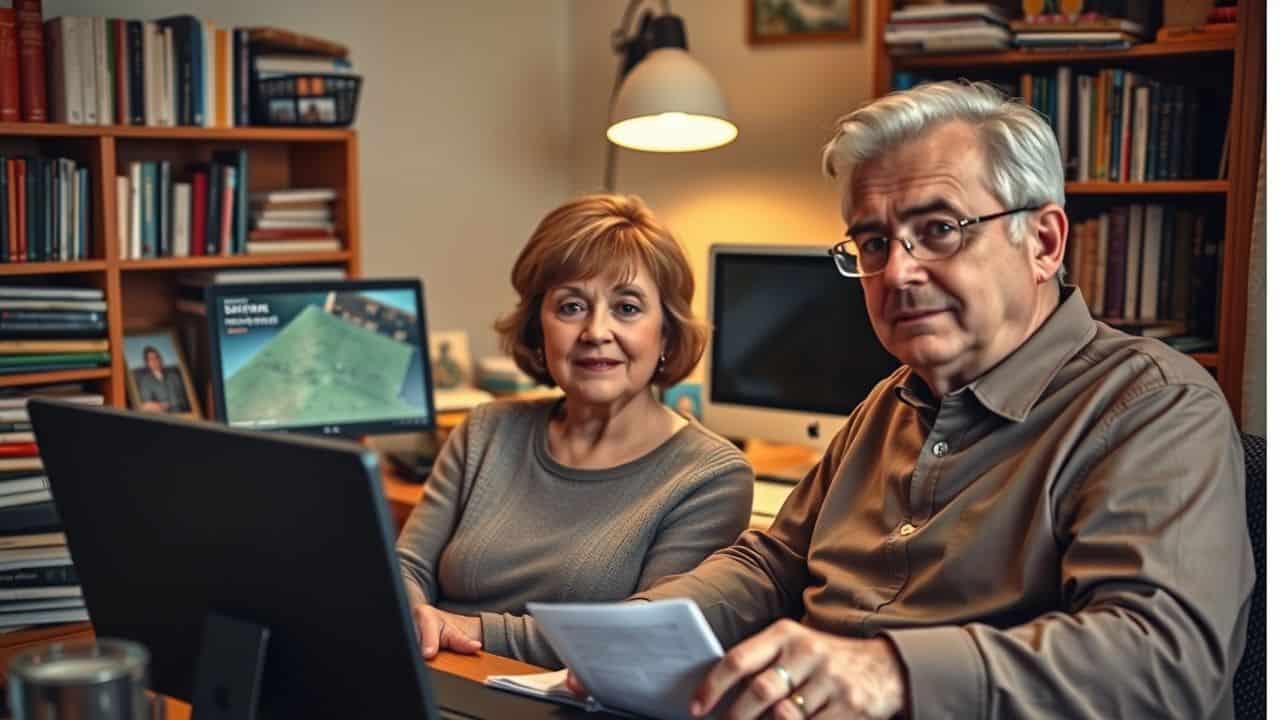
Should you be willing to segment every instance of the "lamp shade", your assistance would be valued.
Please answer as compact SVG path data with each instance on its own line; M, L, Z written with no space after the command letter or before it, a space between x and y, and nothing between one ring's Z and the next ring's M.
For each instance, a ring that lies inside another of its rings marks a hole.
M726 104L717 84L708 70L682 48L663 47L653 50L627 74L615 100L606 134L611 142L630 149L657 152L683 152L709 149L727 144L736 138L739 130L728 119Z

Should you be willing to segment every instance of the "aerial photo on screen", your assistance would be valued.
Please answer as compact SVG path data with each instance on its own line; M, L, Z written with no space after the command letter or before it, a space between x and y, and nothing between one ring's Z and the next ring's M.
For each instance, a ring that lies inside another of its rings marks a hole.
M413 313L358 292L332 292L310 296L311 303L298 303L270 297L228 299L224 306L224 342L239 340L254 344L239 351L247 358L225 378L226 419L232 424L293 426L359 422L420 415L424 411L405 400L404 386L415 361L415 346L407 341L416 330L417 317Z

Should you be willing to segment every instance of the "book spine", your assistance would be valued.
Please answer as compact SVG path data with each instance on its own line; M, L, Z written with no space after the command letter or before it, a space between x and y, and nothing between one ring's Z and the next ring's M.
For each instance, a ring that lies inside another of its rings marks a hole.
M69 19L76 27L76 41L74 46L78 51L80 94L85 124L94 125L100 124L97 103L97 97L95 63L96 57L92 17L78 17Z
M127 21L123 19L112 19L110 28L113 38L113 54L112 61L114 69L115 87L116 124L127 125L131 123L132 115L131 97L129 75L130 58L128 36Z
M200 170L192 173L191 216L191 256L203 256L205 252L207 225L208 201L208 171Z
M135 161L129 163L130 193L130 233L128 259L142 259L142 194L143 188L142 163Z
M91 198L92 194L88 168L79 168L76 175L79 189L78 196L78 217L76 238L77 248L77 258L83 260L88 258L92 224L91 217Z
M155 248L157 257L172 257L171 195L170 164L166 159L156 163L157 170L155 191L156 195L156 243Z
M1159 210L1159 233L1155 240L1161 244L1160 255L1159 282L1157 292L1157 316L1164 319L1174 319L1175 315L1173 305L1174 289L1176 285L1174 277L1176 248L1174 244L1175 237L1173 224L1175 210L1172 204L1164 203L1156 206ZM1149 238L1154 234L1149 232Z
M145 162L141 164L142 184L141 198L142 202L142 247L141 258L152 258L157 256L157 222L158 212L156 206L156 162Z
M1121 143L1123 124L1124 78L1127 72L1120 70L1112 70L1111 75L1111 97L1109 105L1109 146L1107 158L1106 175L1111 181L1116 182L1120 180Z
M27 210L28 204L26 179L27 181L26 160L18 157L14 162L15 209L16 221L15 225L16 233L17 252L10 255L17 261L24 263L27 259L26 255L27 245Z
M18 238L19 232L18 225L19 205L17 197L17 182L15 170L17 166L17 160L11 158L6 161L5 167L0 168L5 174L8 188L6 197L0 200L6 204L8 209L8 234L6 258L7 262L17 262L21 260L18 253Z
M213 256L219 253L218 243L220 238L222 212L221 208L223 177L220 165L214 163L209 165L206 219L205 250L206 255Z
M223 255L232 255L232 243L235 197L238 178L235 166L227 165L222 167L224 180L222 188L220 232L219 241L219 252Z
M26 230L25 245L27 258L32 261L40 260L39 228L41 216L38 203L40 195L38 163L38 158L29 158L25 164L26 174L25 183L26 193L25 224Z
M95 62L95 88L97 96L96 101L100 125L110 125L113 121L115 111L113 101L113 79L111 72L109 41L106 18L97 17L89 19L94 38Z
M1105 286L1106 290L1103 312L1107 317L1118 317L1124 314L1125 284L1127 275L1128 239L1128 212L1125 206L1116 206L1108 213L1108 239Z
M1135 79L1133 72L1125 72L1122 90L1122 97L1119 178L1120 182L1129 182L1132 178L1131 169L1133 109L1133 94Z
M1160 92L1159 115L1160 133L1157 143L1155 180L1166 180L1171 179L1169 172L1169 160L1173 118L1172 114L1173 104L1173 87L1169 85L1163 85Z
M173 183L173 239L172 254L176 257L186 257L190 255L191 241L191 185L187 183Z
M41 502L27 505L12 506L7 508L0 508L0 533L7 534L44 529L56 529L60 524L53 502Z
M236 112L235 125L240 126L247 126L251 124L250 117L250 96L251 90L249 69L250 63L248 33L245 28L235 28L235 105Z
M1170 132L1170 140L1168 160L1168 179L1182 179L1182 162L1187 138L1185 136L1186 124L1185 111L1185 102L1186 86L1179 84L1174 89L1171 113L1172 113L1172 128Z
M1181 168L1181 176L1185 179L1193 179L1199 177L1201 173L1198 160L1201 156L1199 150L1202 145L1199 141L1201 104L1200 97L1200 89L1188 86L1185 93L1185 102L1182 114L1185 119L1185 140L1183 144L1183 162Z
M1148 140L1150 101L1150 86L1145 84L1135 88L1133 103L1133 128L1131 140L1131 156L1129 165L1132 182L1144 182L1146 178L1146 163Z
M129 94L129 123L135 125L142 125L146 123L145 78L143 52L144 48L143 37L143 26L141 21L131 20L125 22L127 35L128 88Z
M33 568L26 568L4 571L0 571L0 588L20 588L65 585L75 585L79 582L73 564Z
M16 122L21 121L20 75L17 21L13 8L0 8L0 122Z
M46 82L42 0L14 0L13 7L15 13L19 47L20 93L22 119L27 122L45 122L49 121Z

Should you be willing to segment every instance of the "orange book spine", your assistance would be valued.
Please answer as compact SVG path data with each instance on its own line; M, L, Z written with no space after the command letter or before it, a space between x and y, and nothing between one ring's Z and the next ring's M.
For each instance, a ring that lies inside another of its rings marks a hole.
M14 0L13 8L16 12L19 55L21 112L23 120L29 122L48 122L48 103L46 83L44 30L42 14L42 0Z
M227 72L229 51L228 43L229 31L218 28L215 32L214 96L213 100L215 117L213 125L217 127L230 127L232 123L227 116L227 104L226 99L229 93Z

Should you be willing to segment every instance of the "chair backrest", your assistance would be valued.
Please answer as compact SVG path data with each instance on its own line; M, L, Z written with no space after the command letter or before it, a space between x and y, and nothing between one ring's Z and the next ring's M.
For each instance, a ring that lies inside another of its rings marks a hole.
M1241 663L1234 677L1233 692L1236 718L1242 720L1266 717L1265 643L1265 524L1266 480L1265 439L1260 436L1241 434L1245 455L1246 479L1246 512L1248 529L1254 555L1256 579L1248 620L1246 645Z

